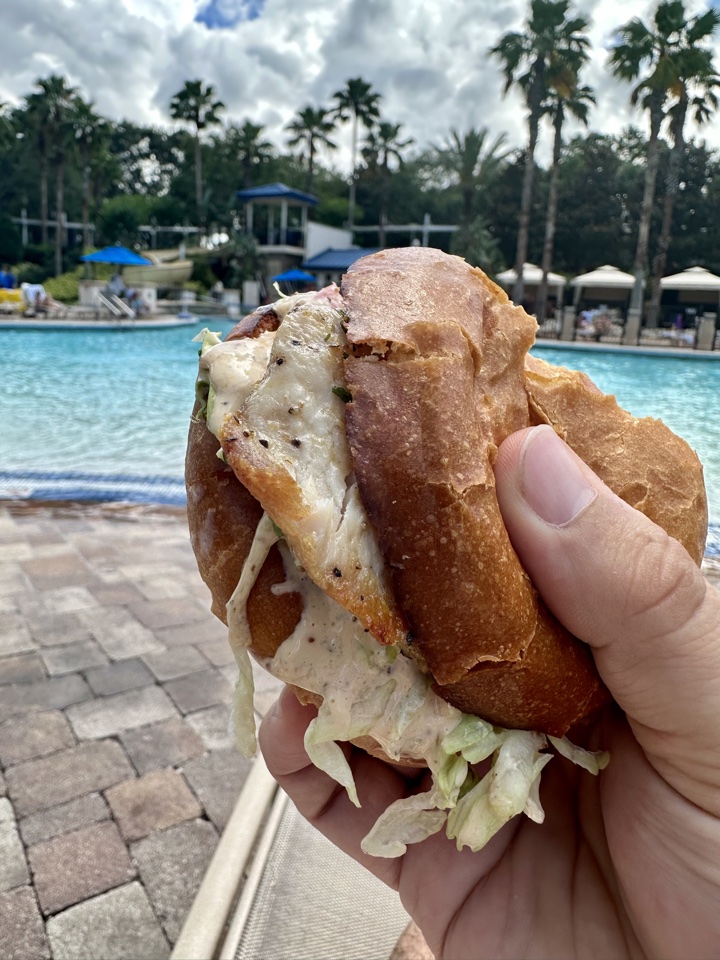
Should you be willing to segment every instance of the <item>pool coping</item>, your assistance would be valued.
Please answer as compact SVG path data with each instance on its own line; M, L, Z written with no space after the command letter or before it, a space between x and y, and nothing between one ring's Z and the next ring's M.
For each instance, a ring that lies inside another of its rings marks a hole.
M29 471L0 471L0 501L25 500L58 501L85 501L151 503L174 506L184 506L186 502L185 484L182 476L137 475L127 474L96 474L72 471Z
M720 350L716 351L697 350L691 347L635 346L621 344L558 340L549 338L537 338L533 347L584 352L609 353L647 356L672 359L705 360L720 360Z

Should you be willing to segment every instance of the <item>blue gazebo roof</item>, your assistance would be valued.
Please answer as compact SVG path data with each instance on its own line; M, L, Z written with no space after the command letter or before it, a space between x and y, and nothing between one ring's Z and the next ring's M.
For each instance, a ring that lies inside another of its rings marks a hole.
M292 188L280 182L254 187L236 192L237 198L246 202L258 200L284 200L311 205L315 205L319 202L317 197Z
M362 257L378 252L380 248L360 248L338 249L328 248L303 263L302 268L308 270L320 270L335 271L348 269L354 262Z

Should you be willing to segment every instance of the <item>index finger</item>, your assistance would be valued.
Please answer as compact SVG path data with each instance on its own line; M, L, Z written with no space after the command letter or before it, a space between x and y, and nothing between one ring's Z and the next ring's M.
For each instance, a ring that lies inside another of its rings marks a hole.
M390 860L369 856L361 851L361 842L379 817L392 802L408 795L408 784L404 777L387 764L347 744L341 744L353 773L361 806L357 809L351 802L344 788L322 771L313 766L304 748L303 739L308 725L317 714L316 707L301 705L291 690L285 689L264 719L259 732L260 746L270 772L293 801L301 814L333 843L394 889L398 889L402 859Z

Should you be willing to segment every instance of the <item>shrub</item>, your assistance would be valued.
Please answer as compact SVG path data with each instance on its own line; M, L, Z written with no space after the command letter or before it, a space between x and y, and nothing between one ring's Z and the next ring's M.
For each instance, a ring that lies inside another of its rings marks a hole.
M47 279L44 283L47 293L55 299L64 303L76 302L79 297L79 286L82 270L79 268L74 271L62 274L60 276Z
M19 264L13 269L18 285L22 283L39 284L43 283L48 276L48 272L43 266L27 261Z

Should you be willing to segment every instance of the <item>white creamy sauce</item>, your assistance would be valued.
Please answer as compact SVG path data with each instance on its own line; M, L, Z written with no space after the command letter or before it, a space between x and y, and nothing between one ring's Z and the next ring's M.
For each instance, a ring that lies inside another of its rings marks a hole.
M440 698L430 689L430 680L413 661L394 648L381 645L365 630L357 619L316 586L306 573L299 569L286 545L280 543L287 579L275 592L299 592L303 601L303 614L293 634L285 640L272 659L264 659L261 664L277 678L321 696L337 724L345 721L353 737L364 735L372 728L372 736L391 758L426 759L429 745L437 748L439 741L457 725L462 714ZM367 709L368 724L364 722L363 703Z

